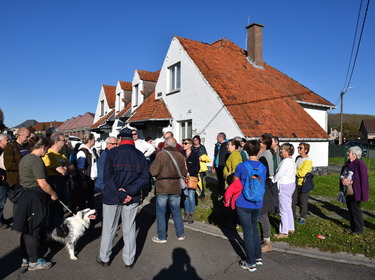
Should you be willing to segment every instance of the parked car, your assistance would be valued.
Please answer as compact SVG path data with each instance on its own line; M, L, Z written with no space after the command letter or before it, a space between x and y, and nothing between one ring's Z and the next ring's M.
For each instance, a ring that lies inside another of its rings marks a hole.
M81 144L82 144L82 141L79 137L75 136L70 136L69 134L69 141L71 142L73 149L78 143Z
M367 157L367 153L368 151L367 146L360 142L354 141L350 141L345 144L348 146L349 149L349 147L358 146L362 149L362 157Z

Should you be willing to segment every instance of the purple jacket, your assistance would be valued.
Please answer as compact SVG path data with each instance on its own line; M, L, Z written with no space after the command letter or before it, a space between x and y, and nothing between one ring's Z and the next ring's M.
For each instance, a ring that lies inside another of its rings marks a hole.
M359 159L357 159L352 162L348 161L343 167L341 172L341 174L343 170L347 165L349 170L353 171L353 179L352 177L354 194L355 201L368 201L369 199L369 181L368 176L367 167L363 161ZM340 185L342 185L341 180L340 181Z

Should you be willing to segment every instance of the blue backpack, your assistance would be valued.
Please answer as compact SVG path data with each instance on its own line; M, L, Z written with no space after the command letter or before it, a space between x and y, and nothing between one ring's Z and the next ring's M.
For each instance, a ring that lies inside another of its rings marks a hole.
M260 163L258 168L253 168L251 164L247 161L243 163L248 172L243 188L242 192L245 199L251 202L256 203L262 201L264 196L265 190L265 180L262 179L264 171L265 171L265 167L264 165Z

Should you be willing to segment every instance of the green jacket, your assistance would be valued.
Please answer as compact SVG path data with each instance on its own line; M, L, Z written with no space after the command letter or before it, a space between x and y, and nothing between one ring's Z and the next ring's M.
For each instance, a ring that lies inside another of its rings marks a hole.
M241 153L237 150L233 150L235 151L231 152L227 160L226 159L226 164L223 171L224 178L225 178L230 174L234 173L238 164L241 163L242 163L242 158Z

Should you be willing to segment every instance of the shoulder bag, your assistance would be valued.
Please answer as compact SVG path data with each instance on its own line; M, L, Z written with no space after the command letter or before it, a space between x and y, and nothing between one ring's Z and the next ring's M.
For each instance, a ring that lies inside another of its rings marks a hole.
M179 168L176 161L169 151L165 150L164 150L170 157L176 168L178 172L180 178L179 179L180 186L183 191L187 186Z
M304 193L310 192L314 187L313 177L314 177L312 173L308 172L304 178L303 183L301 187L301 192Z

